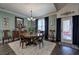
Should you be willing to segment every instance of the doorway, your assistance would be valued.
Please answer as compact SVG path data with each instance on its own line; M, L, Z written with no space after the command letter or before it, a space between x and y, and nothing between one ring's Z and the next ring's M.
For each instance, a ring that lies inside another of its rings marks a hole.
M65 17L67 18L62 18L61 23L61 42L71 43L72 45L72 17Z

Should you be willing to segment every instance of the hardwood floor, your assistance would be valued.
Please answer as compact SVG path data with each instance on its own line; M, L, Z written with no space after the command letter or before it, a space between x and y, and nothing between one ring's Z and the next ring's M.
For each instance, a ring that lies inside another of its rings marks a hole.
M4 44L6 45L0 45L0 55L15 55L14 51L10 48L8 44Z
M51 55L79 55L79 49L72 48L72 47L66 44L67 45L56 44L56 46L52 52Z
M68 46L66 45L62 45L57 43L55 48L54 49L51 53L51 55L79 55L79 50ZM1 45L0 43L0 55L16 55L14 51L10 48L8 44L6 43L5 45Z

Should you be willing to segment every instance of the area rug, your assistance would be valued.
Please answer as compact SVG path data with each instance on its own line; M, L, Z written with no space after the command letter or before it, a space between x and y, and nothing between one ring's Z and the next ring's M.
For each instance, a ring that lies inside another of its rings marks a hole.
M7 44L12 48L16 55L50 55L54 48L55 48L56 44L56 43L51 42L47 41L44 40L44 46L40 48L39 48L38 44L37 46L32 45L30 46L25 47L27 46L24 46L23 50L21 46L20 48L20 41L18 41L12 42Z

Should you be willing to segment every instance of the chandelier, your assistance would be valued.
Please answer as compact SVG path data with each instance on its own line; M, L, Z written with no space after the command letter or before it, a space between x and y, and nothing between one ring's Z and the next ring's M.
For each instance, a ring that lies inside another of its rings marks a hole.
M32 14L32 9L31 11L31 17L26 19L30 21L35 21L37 19L33 17Z

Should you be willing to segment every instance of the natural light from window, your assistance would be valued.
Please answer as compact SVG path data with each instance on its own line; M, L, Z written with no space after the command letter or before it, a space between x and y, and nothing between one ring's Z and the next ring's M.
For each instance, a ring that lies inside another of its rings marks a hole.
M44 18L40 19L38 21L38 30L43 31L45 31L45 22Z

